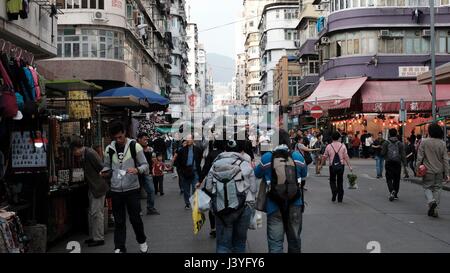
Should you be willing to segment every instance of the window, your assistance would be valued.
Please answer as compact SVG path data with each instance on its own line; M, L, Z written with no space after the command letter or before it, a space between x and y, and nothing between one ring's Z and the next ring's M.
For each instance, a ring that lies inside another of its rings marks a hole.
M354 8L359 7L359 0L353 0L353 6Z
M294 29L286 29L285 32L285 40L298 40L299 38L298 31Z
M66 9L104 9L104 0L57 0L56 3L57 8Z
M250 21L249 26L252 27L254 26L254 22L252 21Z
M276 18L279 19L280 13L279 15L280 11L281 10L276 10Z
M288 79L288 92L289 96L298 96L298 87L299 77L293 76L289 76Z
M384 39L380 39L379 41L378 48L378 52L381 53L395 54L396 53L403 53L403 38L401 37L392 37L394 38Z
M287 19L298 19L299 15L299 10L294 8L292 9L284 9L284 18Z
M268 57L268 62L271 62L272 60L271 52L270 49L267 53Z
M319 74L319 61L309 61L309 74Z
M118 32L107 30L85 29L81 29L80 34L76 34L75 29L71 28L58 31L58 46L59 50L58 57L75 58L82 57L115 59L122 60L124 59L123 48L124 41L123 34Z

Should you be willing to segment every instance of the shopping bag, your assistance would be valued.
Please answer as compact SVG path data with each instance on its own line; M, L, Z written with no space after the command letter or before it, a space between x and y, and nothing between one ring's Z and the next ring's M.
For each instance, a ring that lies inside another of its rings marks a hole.
M192 210L192 214L193 224L194 234L198 234L202 227L205 222L205 216L199 209L199 196L198 189L190 199Z
M262 213L260 211L254 210L253 209L253 213L250 222L249 229L254 230L261 228L262 228Z
M261 180L260 183L259 188L256 199L256 210L264 212L266 212L267 193L267 185L265 181Z
M357 178L357 176L355 174L351 173L347 175L348 180L347 183L348 189L358 189Z

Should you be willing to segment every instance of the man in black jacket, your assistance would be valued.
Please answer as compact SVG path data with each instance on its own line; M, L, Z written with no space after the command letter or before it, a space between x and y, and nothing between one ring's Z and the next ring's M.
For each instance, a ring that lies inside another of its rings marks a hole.
M179 174L181 177L183 190L184 192L185 209L190 209L190 204L189 200L190 196L194 193L196 184L201 176L201 168L200 164L202 159L202 150L194 145L193 138L191 134L186 137L186 145L178 151L173 160L179 170Z

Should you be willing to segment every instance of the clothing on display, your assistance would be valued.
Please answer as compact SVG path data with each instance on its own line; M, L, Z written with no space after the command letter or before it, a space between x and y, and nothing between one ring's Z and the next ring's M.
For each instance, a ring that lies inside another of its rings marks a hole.
M20 220L18 216L14 212L0 211L0 253L25 253L26 245L29 240L25 234Z
M24 19L28 18L29 8L29 0L7 0L6 3L6 8L7 12L8 20L18 20L20 15L20 19Z

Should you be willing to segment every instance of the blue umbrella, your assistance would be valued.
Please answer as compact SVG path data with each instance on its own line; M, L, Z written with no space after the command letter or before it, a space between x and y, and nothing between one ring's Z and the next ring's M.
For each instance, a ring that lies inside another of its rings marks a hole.
M130 96L134 96L141 99L145 99L150 105L153 104L165 105L169 104L170 100L160 95L153 91L146 89L131 87L119 87L121 88L117 88L111 89L100 93L95 97L113 97Z

